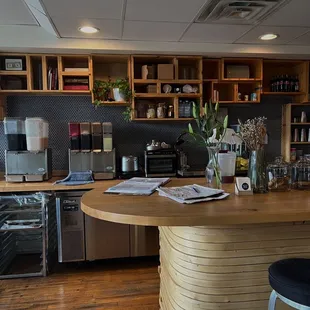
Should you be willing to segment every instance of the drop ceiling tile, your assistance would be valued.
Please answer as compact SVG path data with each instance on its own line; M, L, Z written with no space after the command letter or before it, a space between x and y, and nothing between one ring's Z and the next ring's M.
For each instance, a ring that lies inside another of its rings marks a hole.
M271 15L261 23L261 25L282 26L291 26L310 27L310 20L309 16L310 6L310 0L292 0L287 4Z
M188 42L207 42L214 43L212 42L221 43L232 43L239 38L239 37L250 29L252 27L248 25L221 25L194 23L190 27L183 37L182 37L181 41Z
M185 23L177 23L155 22L129 21L125 21L124 24L123 39L128 40L136 40L159 41L177 41L182 34L186 28L187 24Z
M261 44L276 45L281 44L285 44L302 35L307 32L310 28L298 27L286 27L266 26L257 26L251 30L234 43L244 43ZM279 35L278 39L267 41L263 41L259 39L259 35L260 36L267 33L274 33Z
M45 6L49 15L52 16L64 16L67 18L73 17L90 18L106 19L104 18L113 19L121 19L121 15L123 2L122 0L77 0L72 1L66 0L42 0Z
M37 22L25 4L20 0L1 0L0 3L0 25L38 25Z
M192 1L184 0L127 0L127 4L125 18L126 20L137 21L155 21L178 22L188 22L192 21L203 5L211 0L190 0Z
M66 19L62 17L53 17L52 20L61 37L68 38L85 38L90 39L94 38L105 39L120 39L121 31L121 20L111 20L78 18L68 18ZM92 26L100 29L99 33L91 34L84 34L77 29L83 25Z
M310 32L307 33L299 37L288 43L288 44L293 45L310 45Z

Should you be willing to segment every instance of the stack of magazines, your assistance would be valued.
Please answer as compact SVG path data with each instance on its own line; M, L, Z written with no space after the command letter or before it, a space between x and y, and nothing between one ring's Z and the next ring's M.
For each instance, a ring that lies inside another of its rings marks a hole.
M210 188L195 184L191 185L188 185L180 187L162 187L156 188L160 195L169 198L180 203L187 204L191 204L200 202L204 202L214 200L218 200L223 199L229 196L229 194L224 192L223 190Z

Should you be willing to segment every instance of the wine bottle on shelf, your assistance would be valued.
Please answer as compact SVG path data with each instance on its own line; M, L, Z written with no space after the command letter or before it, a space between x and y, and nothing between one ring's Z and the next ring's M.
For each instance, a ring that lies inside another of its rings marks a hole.
M279 90L277 91L282 92L284 91L284 77L282 74L280 77L279 88Z
M270 88L271 92L274 92L275 84L275 77L273 76L270 81Z
M289 76L287 75L285 75L285 77L284 84L285 82L284 86L284 90L285 92L289 92L290 90L290 85Z
M299 79L297 75L295 78L295 92L299 92Z
M276 82L275 85L276 83L275 92L279 92L280 90L280 76L277 76L276 78Z
M295 81L294 76L290 76L290 91L293 92L295 91Z

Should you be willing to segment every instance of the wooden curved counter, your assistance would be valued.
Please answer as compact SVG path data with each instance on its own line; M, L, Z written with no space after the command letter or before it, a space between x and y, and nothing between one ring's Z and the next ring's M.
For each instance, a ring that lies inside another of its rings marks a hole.
M268 267L275 261L290 257L310 257L310 221L310 192L273 193L239 197L232 194L227 200L190 205L179 204L163 197L159 197L156 193L149 197L104 195L103 191L112 184L106 184L103 188L94 190L85 194L82 199L82 209L86 214L100 219L119 223L160 226L160 277L161 281L159 302L161 310L255 310L268 309L268 300L271 290L268 280ZM167 186L176 186L195 183L204 185L204 179L185 179L171 181ZM277 310L289 310L285 305L278 303ZM226 190L231 193L234 186L227 186Z
M85 194L82 199L82 210L87 214L96 218L113 222L128 224L158 226L187 226L241 224L252 223L286 222L310 220L310 193L305 191L292 191L288 193L277 193L261 194L250 196L237 196L233 194L226 200L214 201L190 205L180 204L164 197L161 197L156 193L150 196L123 196L103 194L106 189L116 183L110 181L99 188L97 188ZM188 184L198 184L205 185L205 180L201 178L194 179L175 179L168 183L167 186L180 186ZM230 185L223 188L230 193L233 193L234 187Z

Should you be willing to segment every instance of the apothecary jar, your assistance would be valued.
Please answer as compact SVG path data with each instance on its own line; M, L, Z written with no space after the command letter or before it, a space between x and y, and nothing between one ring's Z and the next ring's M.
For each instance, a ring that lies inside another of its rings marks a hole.
M287 191L291 190L291 168L290 164L284 161L282 156L278 156L280 157L276 157L275 161L267 166L268 180L268 187L269 191L278 192Z
M310 190L310 160L306 157L301 156L299 160L295 163L293 167L294 181L294 188L298 189L299 190Z

